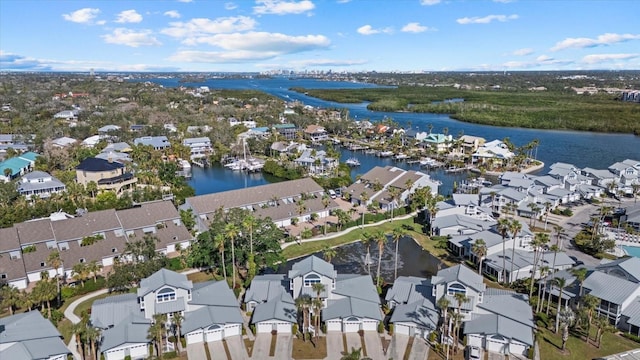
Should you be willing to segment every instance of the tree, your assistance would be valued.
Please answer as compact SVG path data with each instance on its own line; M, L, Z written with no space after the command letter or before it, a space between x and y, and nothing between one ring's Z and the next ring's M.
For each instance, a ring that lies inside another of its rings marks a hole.
M596 335L597 347L600 348L601 344L602 337L604 333L609 332L615 330L615 329L610 323L609 319L605 316L600 316L596 321L597 331Z
M463 304L469 302L470 300L471 299L465 295L467 294L457 292L457 293L454 294L454 298L456 299L457 305L457 313L460 314L461 314L461 308Z
M58 250L54 250L49 253L46 261L49 265L55 269L55 274L54 278L56 283L57 295L57 303L59 307L61 303L60 292L60 287L59 270L63 263ZM63 271L64 273L64 268Z
M395 207L396 201L401 193L401 189L396 187L390 187L388 188L389 200L390 200L389 205L391 208L391 219L393 219L393 212Z
M536 233L532 242L532 246L534 250L534 258L533 269L530 280L529 298L531 298L533 293L533 289L538 265L542 254L543 254L544 248L549 241L549 236L545 233Z
M540 268L540 274L542 279L544 279L540 285L539 283L538 290L538 302L536 308L536 312L541 312L543 308L543 304L545 296L546 290L546 283L547 285L546 276L550 273L550 269L549 267L545 265Z
M303 294L295 299L295 304L298 310L298 312L302 314L302 329L303 341L307 342L306 341L307 337L306 335L308 331L309 323L309 309L312 303L311 297L307 294Z
M513 240L512 254L511 261L511 267L509 275L510 280L513 273L513 269L515 261L514 262L515 255L515 251L517 234L521 231L522 227L521 223L520 222L516 220L512 220L510 224L509 229L511 231Z
M454 341L453 352L456 353L458 348L459 340L458 333L459 335L460 326L464 318L463 315L458 312L454 313L449 314L454 326L453 332L454 334Z
M93 354L94 360L98 358L96 350L97 346L101 336L101 331L97 328L96 328L89 324L87 324L86 329L84 333L85 338L90 347L90 354Z
M571 269L571 273L576 277L576 279L579 283L580 284L578 297L582 297L583 293L583 284L588 274L588 272L587 268L583 267L578 267L580 268L575 268Z
M216 234L214 237L213 241L214 243L214 247L217 248L220 253L220 254L222 261L222 265L223 275L225 279L226 282L227 280L226 264L225 259L225 242L226 244L225 238L223 234Z
M84 283L89 273L86 263L76 263L73 267L72 269L73 275L72 275L74 279L81 282L81 286L84 287Z
M55 299L57 295L56 286L51 280L44 276L36 285L32 292L34 297L38 303L42 304L46 303L47 307L48 314L48 318L51 319L51 306L50 304L51 300ZM47 274L45 271L43 274Z
M479 262L478 268L478 272L481 276L482 272L482 263L484 258L487 254L487 248L486 243L483 239L479 238L481 239L476 239L472 246L472 251L476 256L477 257Z
M3 285L0 289L0 297L2 300L0 307L9 309L10 315L14 315L14 308L21 303L21 296L20 292L17 288L10 285Z
M87 270L92 276L95 283L97 280L97 276L98 272L100 272L102 268L102 266L103 265L99 264L95 259L87 264Z
M360 360L361 356L362 348L360 348L356 349L352 347L351 352L342 352L342 356L340 360Z
M367 270L368 274L371 274L371 270L370 268L371 262L370 247L374 240L372 235L371 234L367 232L362 232L362 237L359 241L366 247L367 253L365 261L367 266Z
M510 222L507 218L502 218L498 220L497 229L501 235L502 239L502 257L503 261L502 272L502 282L506 282L506 236L508 233L510 226Z
M562 324L562 351L564 352L566 349L566 343L569 337L569 328L573 323L575 319L575 314L570 308L566 308L562 310L558 309L558 316L557 321ZM557 325L556 328L557 330Z
M184 317L181 312L177 311L179 312L174 312L172 316L172 323L174 331L175 344L175 348L177 349L178 354L180 353L179 340L181 338L180 331L182 322L184 319Z
M395 251L394 272L394 279L397 279L398 263L398 249L399 241L406 235L406 231L401 227L397 227L393 229L392 235L391 237L395 244Z
M324 306L323 302L321 298L321 293L325 291L326 289L325 285L321 283L312 283L312 289L316 294L316 298L313 303L316 321L315 328L316 344L319 338L320 318L320 312L323 306Z
M162 359L163 347L163 338L165 331L165 326L167 319L166 314L157 314L153 316L153 322L148 331L147 338L153 342L156 347L156 351L158 358Z
M552 281L554 281L554 285L559 288L559 292L556 316L555 333L558 333L560 321L560 315L562 303L562 298L564 290L565 286L566 288L567 283L566 279L561 277L557 277Z
M375 232L373 236L378 246L378 258L377 271L376 286L379 290L380 288L380 280L381 266L382 256L384 248L384 246L387 240L386 234L383 231L379 230Z
M229 239L231 244L232 258L232 289L235 289L236 285L236 276L235 253L235 239L238 235L239 231L236 225L232 223L230 223L225 226L225 236Z
M322 251L324 259L328 262L331 263L332 259L337 255L337 253L336 249L333 248L328 246L325 246Z
M586 335L586 341L588 344L590 333L590 328L592 323L593 317L594 312L600 303L600 299L590 294L585 294L581 299L582 308L586 309L588 319Z
M253 231L254 227L256 224L256 218L252 215L247 215L244 219L242 223L244 229L245 229L249 232L250 238L250 254L253 255Z

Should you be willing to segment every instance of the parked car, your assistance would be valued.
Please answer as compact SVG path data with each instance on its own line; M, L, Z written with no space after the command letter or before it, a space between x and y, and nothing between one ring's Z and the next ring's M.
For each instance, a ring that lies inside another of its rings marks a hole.
M334 190L330 190L328 191L330 196L332 199L336 199L337 195L335 191Z
M481 359L482 351L479 347L475 346L468 345L465 350L465 359L468 360L479 360Z

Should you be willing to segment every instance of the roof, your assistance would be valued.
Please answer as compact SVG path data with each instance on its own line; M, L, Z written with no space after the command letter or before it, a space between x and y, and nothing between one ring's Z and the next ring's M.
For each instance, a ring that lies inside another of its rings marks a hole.
M608 274L599 271L595 271L587 277L583 283L583 288L588 289L590 294L603 300L611 302L615 304L621 304L633 294L637 290L640 285L636 283Z
M117 216L121 223L123 228L128 230L146 227L153 226L161 222L169 220L180 219L180 215L174 205L169 201L153 201L129 209L119 210L117 212Z
M385 299L387 301L393 301L400 304L405 304L428 298L431 298L431 290L432 288L430 279L408 276L400 276L395 281L392 286L387 292Z
M0 175L4 176L5 172L5 169L9 169L12 171L11 176L15 176L20 173L21 170L28 167L30 165L29 161L15 157L4 161L0 163Z
M186 275L162 268L147 278L141 280L140 287L137 292L138 297L144 296L164 286L169 286L182 289L192 289L193 286L191 281L187 279Z
M476 291L481 292L485 291L486 287L483 281L483 277L467 267L461 264L441 270L439 270L436 276L432 277L432 283L437 285L438 284L448 283L457 281L476 290Z
M185 318L182 324L181 329L182 335L198 329L206 328L213 325L236 324L243 324L243 319L237 302L234 307L220 306L206 306L196 310L185 313Z
M640 327L640 297L636 297L630 304L625 307L621 314L623 316L628 317L627 323L635 326Z
M89 212L80 217L51 222L51 227L58 241L78 239L101 232L121 228L115 209L110 209L93 212Z
M485 311L500 315L509 319L530 327L535 327L532 310L528 302L528 298L526 295L517 293L514 291L489 291L491 292L486 292L482 303L478 303L477 306Z
M439 320L439 312L430 300L425 299L406 304L401 304L396 306L390 319L390 323L405 322L409 322L430 330L435 330Z
M297 309L294 301L288 292L282 292L279 296L272 298L267 302L258 304L253 311L252 319L252 323L256 323L265 321L276 320L284 321L294 323L297 321Z
M476 315L472 320L465 322L464 330L464 334L475 334L492 335L496 334L509 339L513 339L531 346L533 346L533 329L530 327L496 314L485 314L481 315Z
M151 325L151 321L141 316L131 314L112 328L105 330L102 334L102 341L100 347L101 352L126 344L132 344L149 343L148 337L148 330Z
M640 282L640 258L636 257L626 257L603 263L602 263L596 267L596 269L606 273L626 279L637 283Z
M265 302L278 296L282 293L286 291L285 284L288 285L288 280L286 280L284 274L271 274L267 275L260 275L253 278L251 282L250 286L245 295L245 303L253 301L260 303Z
M86 171L93 172L100 172L111 171L119 169L124 167L124 165L120 163L116 162L111 162L107 160L93 157L84 159L80 164L76 166L76 170Z
M31 311L14 315L3 318L0 318L0 325L3 329L0 333L0 348L3 348L2 353L2 359L47 359L55 355L67 354L70 353L63 342L60 334L50 321L44 318L39 311ZM16 343L6 348L2 344L10 344Z
M11 250L19 249L20 245L17 230L14 226L10 228L0 228L0 253Z
M18 230L18 234L21 244L29 244L54 239L54 234L52 229L50 219L39 219L15 224L14 227Z
M314 255L311 255L304 259L293 264L291 269L288 274L288 278L292 279L299 276L303 276L307 274L312 272L328 277L332 279L336 278L336 272L333 265L318 257Z
M134 145L149 145L155 148L169 147L171 145L167 137L165 136L149 136L145 137L142 137L134 139Z
M132 293L111 296L97 300L92 304L91 311L91 325L104 329L110 328L119 323L133 313L140 312L140 306L136 294Z
M364 300L352 297L348 297L336 300L327 300L327 306L322 313L322 320L343 319L353 316L361 318L366 318L378 320L382 320L382 315L379 304L374 302Z
M346 297L355 298L374 303L380 304L380 298L371 276L367 275L346 274L337 275L336 286L332 292Z
M226 281L209 281L201 283L195 283L192 292L192 299L189 303L191 304L217 306L238 307L238 302L233 292Z

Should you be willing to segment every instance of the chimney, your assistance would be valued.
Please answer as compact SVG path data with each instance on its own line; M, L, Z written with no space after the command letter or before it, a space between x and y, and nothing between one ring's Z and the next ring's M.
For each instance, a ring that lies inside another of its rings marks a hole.
M113 163L113 152L109 152L108 158L108 162L111 163Z

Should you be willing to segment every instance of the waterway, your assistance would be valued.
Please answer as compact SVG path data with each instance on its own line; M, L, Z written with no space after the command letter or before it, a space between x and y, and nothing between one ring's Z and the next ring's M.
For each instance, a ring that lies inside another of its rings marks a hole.
M629 134L613 134L590 132L547 130L499 127L467 123L455 120L444 114L374 112L367 109L367 103L343 104L321 100L288 89L293 87L312 88L350 88L377 87L372 84L324 81L313 79L291 79L280 77L266 79L212 79L198 83L180 83L178 78L144 79L139 81L152 81L167 87L185 86L190 87L208 86L212 89L245 89L260 90L288 101L298 100L307 105L325 108L345 108L349 110L349 116L355 120L369 120L373 121L391 118L404 127L412 127L422 131L427 131L431 125L434 132L442 132L446 127L450 134L456 135L461 133L482 137L488 140L508 138L517 146L527 144L536 138L541 142L535 156L546 164L542 172L546 172L551 164L555 162L571 163L579 167L588 167L605 169L613 163L629 158L640 159L640 137ZM228 176L223 168L199 169L195 168L191 184L196 190L196 195L263 184L269 180L257 175L234 174ZM353 175L365 172L377 164L383 166L394 162L390 159L382 159L359 153L358 157L363 164L352 172ZM448 194L456 177L436 172L431 176L443 181L443 194ZM342 156L343 161L351 157L343 151ZM405 164L398 163L402 168L413 168Z

